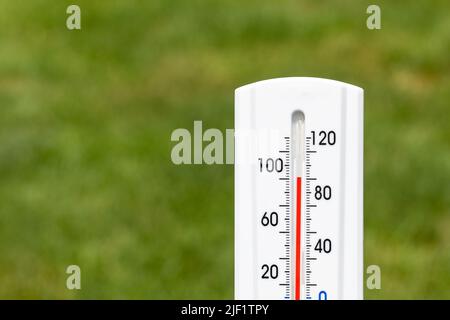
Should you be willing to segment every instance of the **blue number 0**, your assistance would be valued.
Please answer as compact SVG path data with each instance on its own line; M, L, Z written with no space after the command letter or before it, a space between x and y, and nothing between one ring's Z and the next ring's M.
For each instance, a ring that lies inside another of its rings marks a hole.
M318 296L318 300L327 300L327 295L326 291L320 291Z

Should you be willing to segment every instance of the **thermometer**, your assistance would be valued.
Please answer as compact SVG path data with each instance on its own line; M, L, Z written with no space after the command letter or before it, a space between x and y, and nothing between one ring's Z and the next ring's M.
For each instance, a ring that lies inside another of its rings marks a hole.
M235 299L279 299L300 300L363 299L363 89L338 81L315 78L280 78L257 82L238 88L235 96Z

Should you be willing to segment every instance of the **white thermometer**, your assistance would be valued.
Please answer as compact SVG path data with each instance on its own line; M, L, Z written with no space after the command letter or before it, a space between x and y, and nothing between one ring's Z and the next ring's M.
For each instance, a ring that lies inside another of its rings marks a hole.
M363 89L352 85L332 80L313 78L281 78L258 82L238 88L235 94L235 299L289 299L298 300L363 299Z

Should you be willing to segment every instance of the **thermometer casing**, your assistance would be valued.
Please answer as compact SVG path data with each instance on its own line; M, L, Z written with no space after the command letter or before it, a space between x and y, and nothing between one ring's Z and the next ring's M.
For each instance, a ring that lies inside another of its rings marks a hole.
M265 80L240 87L235 92L235 299L289 299L300 300L335 299L363 299L363 90L356 86L337 81L317 78L295 77Z

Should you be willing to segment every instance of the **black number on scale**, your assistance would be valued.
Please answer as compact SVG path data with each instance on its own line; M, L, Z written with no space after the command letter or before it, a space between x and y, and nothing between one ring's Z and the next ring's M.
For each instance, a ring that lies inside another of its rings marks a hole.
M260 173L261 172L265 171L264 170L268 172L274 172L274 171L279 173L283 171L284 163L283 165L283 160L280 158L272 159L274 158L269 158L265 160L261 159L263 158L258 158L259 162Z
M278 225L278 216L277 212L273 212L268 215L268 214L269 213L265 212L262 217L261 222L263 226L269 226L267 225L276 226Z
M316 200L321 200L322 198L325 200L330 200L331 198L331 187L327 185L326 185L322 187L318 185L318 186L315 187L315 196Z
M318 145L323 145L321 146L328 145L334 145L336 142L336 133L333 131L321 131L317 133L315 132L317 131L311 131L312 135L312 144L315 145L318 141Z
M332 248L332 243L330 239L319 239L316 244L314 250L319 252L321 254L323 250L326 253L330 253Z
M278 276L278 266L274 264L269 266L270 265L265 264L263 265L262 266L263 273L262 275L262 279L276 279Z

